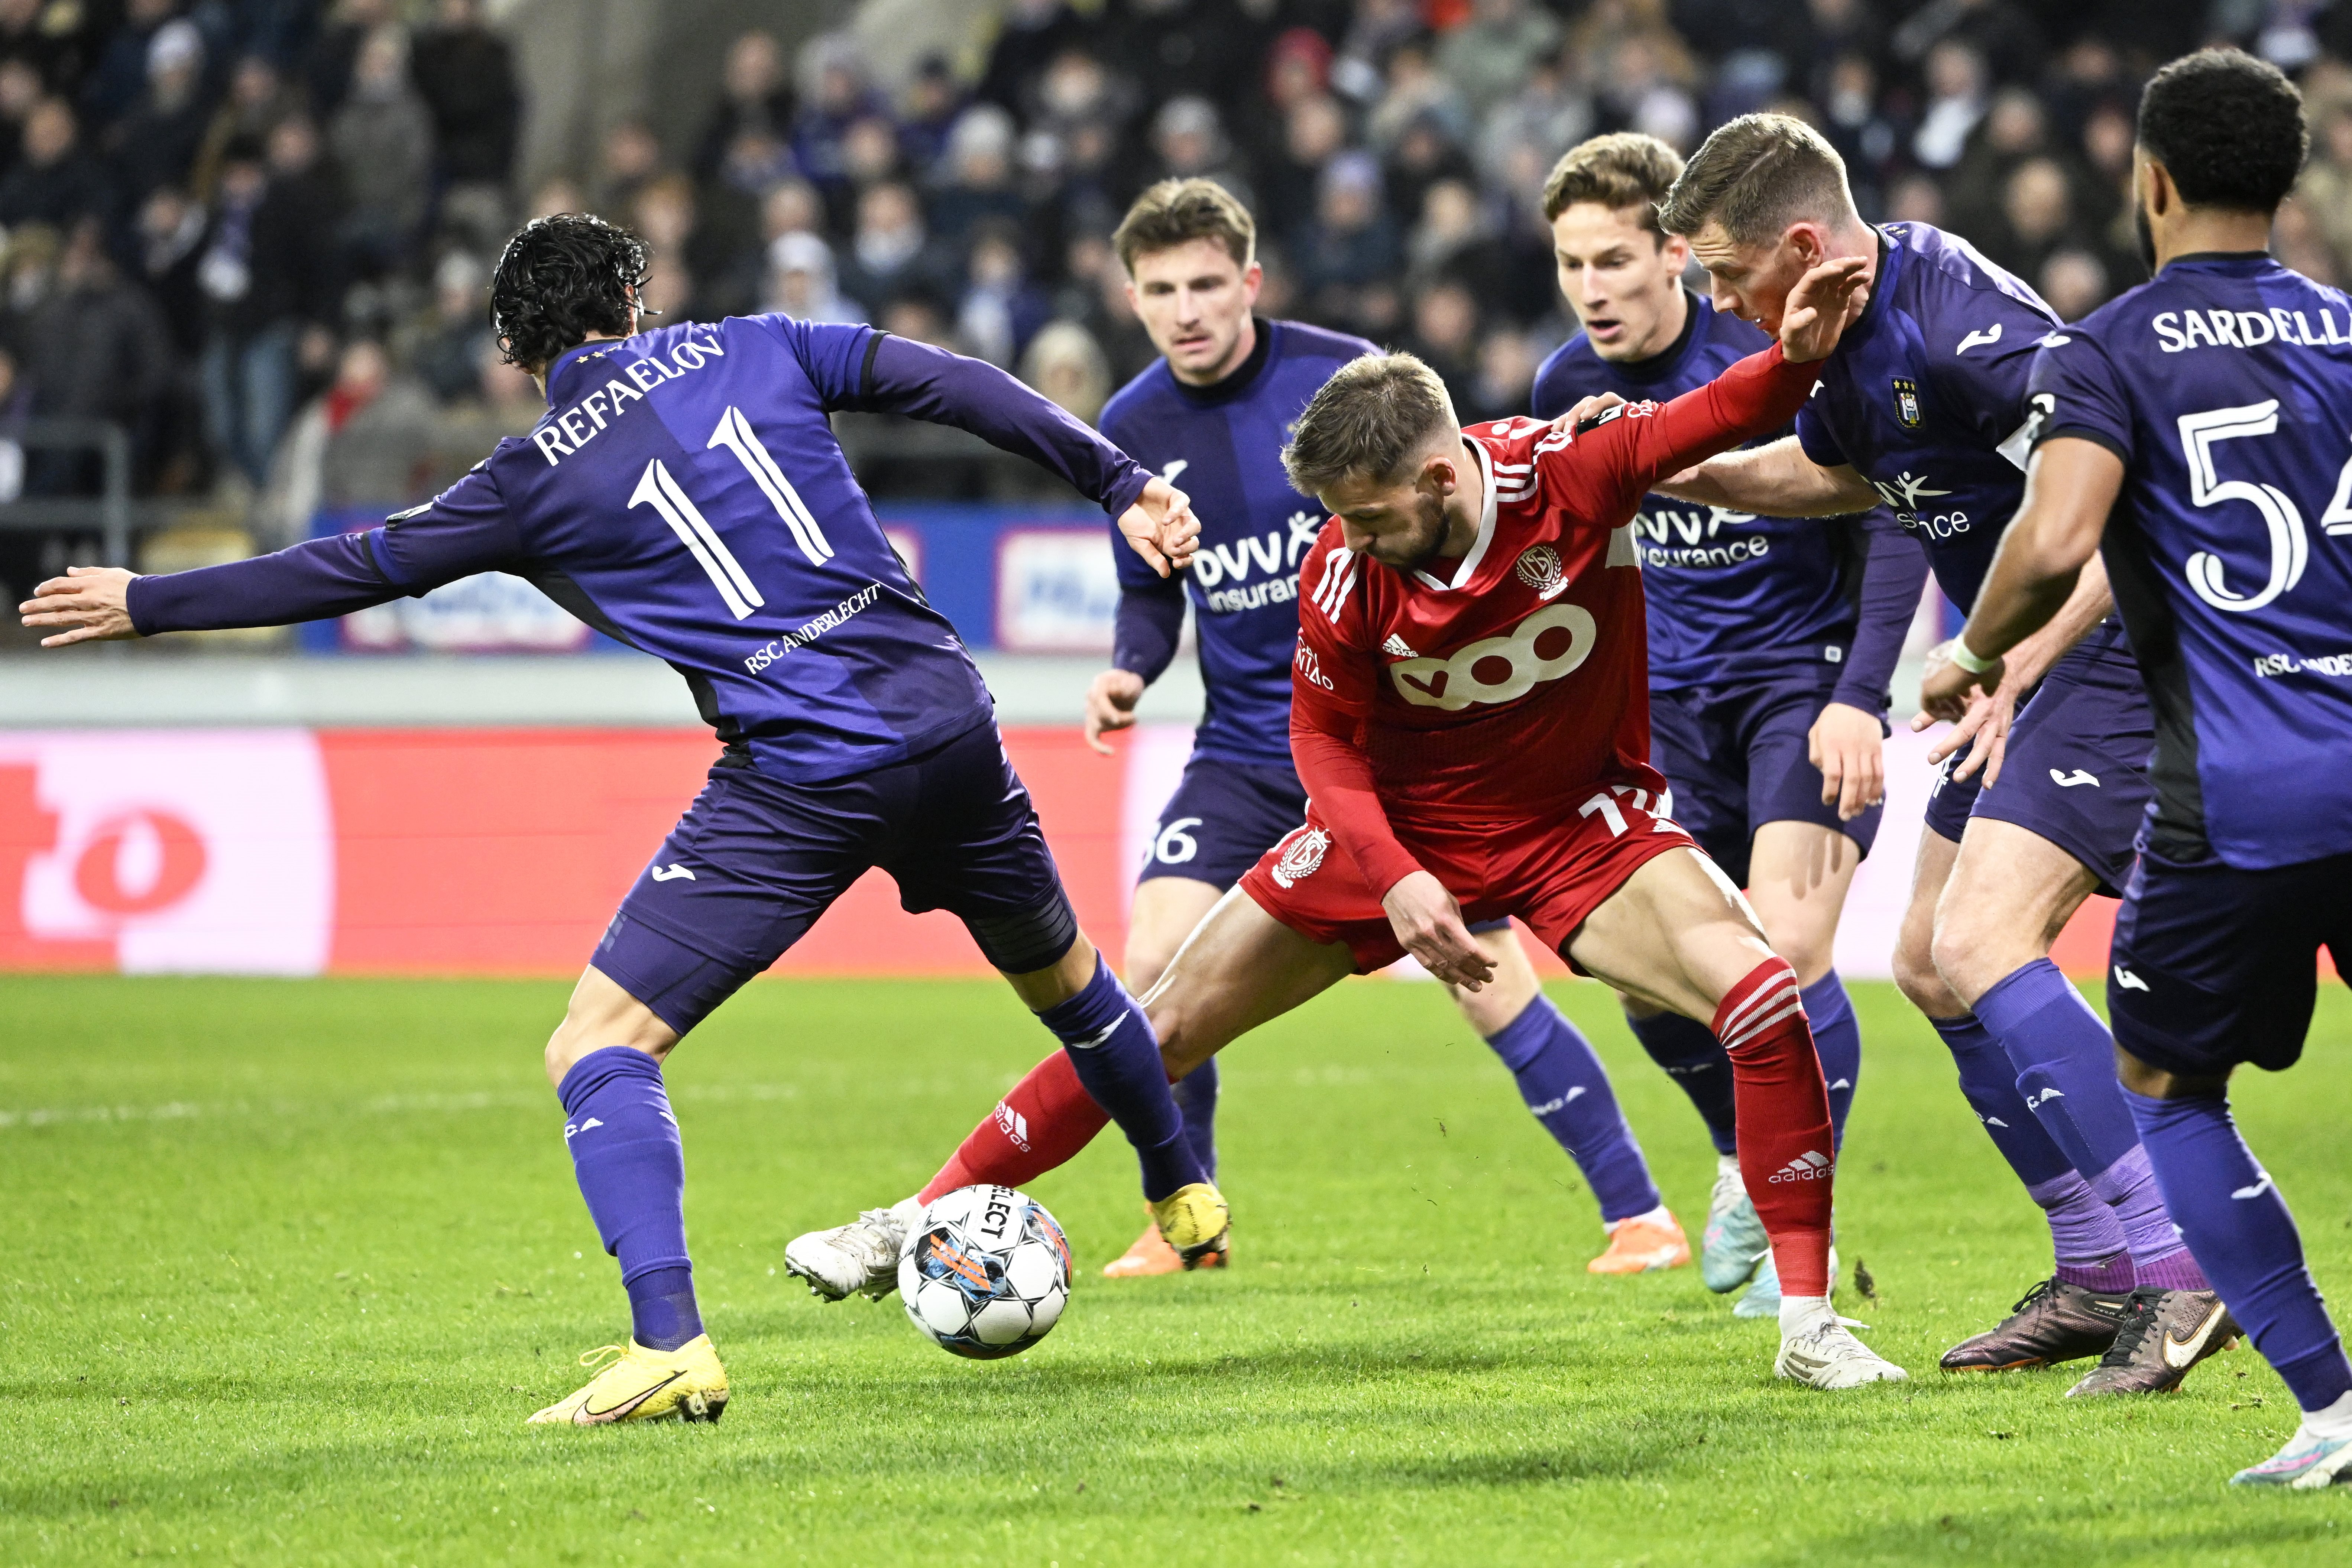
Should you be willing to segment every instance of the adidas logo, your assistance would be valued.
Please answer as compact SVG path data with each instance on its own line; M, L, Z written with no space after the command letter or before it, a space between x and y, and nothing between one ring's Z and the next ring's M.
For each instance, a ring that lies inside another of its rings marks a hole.
M1789 1162L1769 1178L1769 1185L1829 1178L1833 1173L1833 1163L1830 1156L1815 1151L1809 1151Z
M1025 1153L1030 1151L1029 1130L1024 1115L1001 1101L994 1111L994 1119L1008 1139Z
M1382 644L1382 651L1393 656L1403 658L1416 658L1421 656L1396 633L1391 633Z

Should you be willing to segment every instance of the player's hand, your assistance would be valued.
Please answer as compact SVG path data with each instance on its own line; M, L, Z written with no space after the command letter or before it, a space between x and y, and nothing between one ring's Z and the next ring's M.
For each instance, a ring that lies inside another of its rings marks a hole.
M35 589L35 597L19 604L22 624L27 628L63 627L70 629L43 638L41 646L53 647L90 641L129 639L138 636L127 609L127 586L136 574L119 568L71 567L63 577L45 580Z
M1921 715L1912 721L1915 732L1934 721L1959 722L1966 715L1973 698L1983 692L1996 690L2003 685L2008 672L2000 660L1981 674L1972 674L1950 660L1951 639L1931 649L1926 658L1921 685Z
M1962 780L1981 769L1983 789L1994 788L2001 769L2007 737L2014 716L2015 703L2011 686L2005 685L1988 695L1979 686L1953 730L1930 747L1929 761L1939 764L1964 745L1969 745L1969 756L1954 769L1952 777Z
M1467 991L1477 991L1493 977L1494 967L1469 933L1457 903L1433 874L1419 870L1399 881L1381 900L1401 945L1435 977Z
M1100 672L1090 685L1085 698L1085 737L1090 747L1103 756L1116 755L1115 750L1100 737L1106 733L1131 727L1136 721L1135 710L1146 685L1142 677L1134 672L1115 668Z
M1551 429L1563 434L1566 439L1572 444L1577 426L1628 401L1615 392L1605 392L1586 396L1551 422Z
M1163 578L1189 565L1198 548L1200 522L1190 507L1189 497L1161 478L1152 477L1134 504L1120 516L1118 526L1129 543Z
M1878 716L1843 702L1827 703L1809 733L1809 757L1823 776L1822 803L1836 806L1840 821L1851 821L1884 800L1883 733Z
M1862 274L1868 258L1853 256L1831 259L1808 271L1789 294L1780 335L1785 361L1800 363L1823 360L1834 350L1843 330L1857 318L1869 297L1869 287Z

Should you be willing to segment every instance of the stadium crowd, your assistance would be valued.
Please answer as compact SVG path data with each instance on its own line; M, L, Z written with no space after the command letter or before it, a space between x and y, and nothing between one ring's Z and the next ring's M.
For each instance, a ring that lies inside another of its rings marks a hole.
M878 324L1003 364L1086 418L1151 357L1106 242L1129 198L1157 177L1205 173L1229 184L1258 214L1268 284L1262 307L1412 349L1442 372L1468 418L1520 411L1541 355L1567 335L1538 197L1553 159L1590 133L1638 128L1687 150L1725 118L1767 106L1805 116L1847 157L1864 216L1943 223L2032 282L2070 319L2141 277L2125 198L2137 84L2156 63L2207 40L2234 39L2299 76L2318 132L2301 201L2282 216L2286 260L2322 281L2352 275L2352 0L963 0L983 42L884 66L848 26L790 48L765 31L723 39L723 89L702 124L623 120L561 175L521 188L516 147L526 106L512 49L476 0L0 0L0 427L35 416L100 417L131 432L139 490L236 510L259 548L303 536L320 504L400 504L427 496L540 411L530 382L500 362L484 315L486 273L507 230L524 216L585 208L639 228L657 253L649 301L674 320L761 309ZM0 468L0 494L88 491L96 470L77 455L38 452ZM26 551L19 539L0 576L54 570L63 543Z

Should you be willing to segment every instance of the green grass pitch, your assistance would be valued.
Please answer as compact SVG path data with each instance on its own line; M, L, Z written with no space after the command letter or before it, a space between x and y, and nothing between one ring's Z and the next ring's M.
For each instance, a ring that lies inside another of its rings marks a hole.
M2248 1347L2210 1362L2176 1398L2084 1406L2062 1401L2066 1372L1956 1380L1933 1370L1946 1344L1994 1321L2046 1267L2046 1234L1959 1100L1943 1049L1887 987L1858 987L1867 1064L1840 1182L1843 1251L1874 1274L1879 1300L1840 1299L1915 1381L1828 1397L1773 1384L1771 1328L1736 1321L1691 1270L1605 1281L1583 1270L1601 1240L1591 1198L1434 987L1358 981L1239 1045L1225 1058L1224 1183L1239 1219L1231 1272L1112 1284L1095 1272L1139 1226L1130 1157L1112 1138L1034 1187L1067 1227L1081 1269L1071 1310L1039 1349L1003 1364L960 1363L919 1340L895 1301L821 1306L776 1270L784 1239L912 1190L1046 1040L1002 988L976 983L765 983L748 989L678 1052L669 1073L689 1153L688 1216L707 1316L732 1377L734 1402L718 1427L526 1429L522 1417L577 1385L576 1354L626 1333L623 1298L575 1194L538 1052L566 991L547 984L10 979L0 1070L0 1563L943 1562L996 1563L1373 1562L1710 1564L2352 1563L2352 1497L2234 1493L2222 1483L2292 1429L2292 1401ZM2352 1001L2331 986L2304 1066L2242 1084L2241 1118L2300 1213L2322 1285L2352 1301L2352 1167L2341 1157ZM1588 984L1557 992L1599 1042L1672 1205L1696 1227L1712 1169L1696 1119Z

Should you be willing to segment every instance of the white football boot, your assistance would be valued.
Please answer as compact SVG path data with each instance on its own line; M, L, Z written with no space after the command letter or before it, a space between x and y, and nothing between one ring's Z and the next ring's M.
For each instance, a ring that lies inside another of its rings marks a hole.
M784 1255L787 1273L807 1281L813 1294L828 1301L841 1301L856 1291L879 1301L897 1290L898 1256L907 1234L924 1209L919 1198L911 1197L888 1208L868 1209L849 1224L803 1234L788 1243Z
M1876 1382L1897 1382L1908 1379L1906 1370L1876 1354L1852 1334L1848 1321L1832 1317L1783 1338L1775 1364L1775 1375L1822 1390L1844 1390Z

